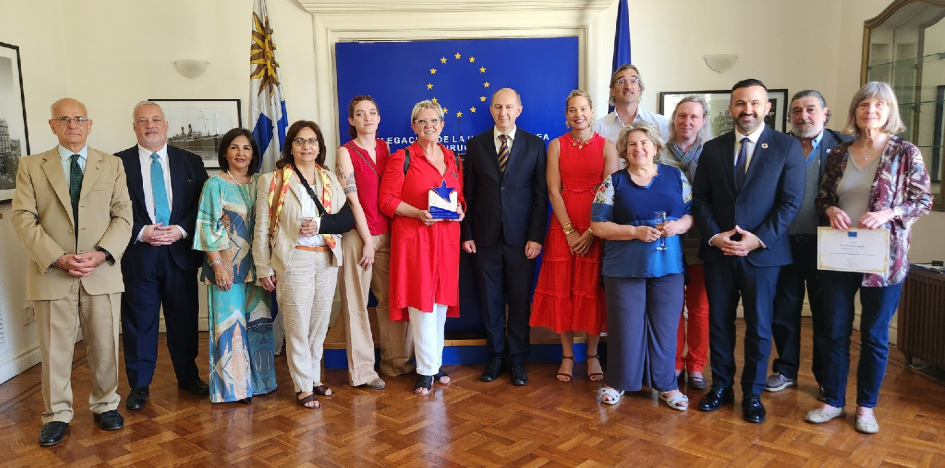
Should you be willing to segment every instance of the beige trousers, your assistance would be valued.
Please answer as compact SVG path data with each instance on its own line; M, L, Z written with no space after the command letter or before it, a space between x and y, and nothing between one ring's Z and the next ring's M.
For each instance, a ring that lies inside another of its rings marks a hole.
M363 252L363 242L356 230L341 237L341 241L344 263L340 270L341 313L345 324L349 375L349 384L353 386L363 385L379 377L375 369L375 343L371 327L372 320L367 307L369 291L373 291L378 302L374 317L378 333L377 340L381 351L380 370L384 375L395 376L413 372L413 341L406 321L391 321L389 313L390 235L386 233L372 237L376 249L373 266L365 269L358 264Z
M321 363L337 278L338 267L331 266L331 251L316 252L294 249L287 263L284 276L277 279L277 299L280 313L284 321L287 359L295 392L312 392L316 383L321 383Z
M45 410L41 418L43 424L50 422L70 422L74 416L71 377L77 328L81 326L86 347L92 389L89 399L89 406L92 412L97 414L117 409L121 398L118 394L118 334L120 319L120 293L97 295L89 295L77 278L65 298L52 301L38 300L32 302L36 315L39 346L42 362L42 391Z

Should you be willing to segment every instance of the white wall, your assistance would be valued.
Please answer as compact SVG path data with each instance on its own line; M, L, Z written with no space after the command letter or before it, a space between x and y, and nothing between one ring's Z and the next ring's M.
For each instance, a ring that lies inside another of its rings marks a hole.
M150 98L240 98L243 106L243 125L247 126L248 66L251 0L168 0L150 3L124 0L0 0L0 41L20 45L31 145L34 152L52 148L57 142L47 125L48 107L56 98L71 96L86 102L94 122L91 146L116 152L134 144L129 113L136 102ZM726 89L740 79L755 76L773 88L820 89L839 116L859 84L863 21L881 12L889 0L798 0L790 2L747 2L736 0L655 2L647 0L629 0L633 62L640 67L647 85L643 106L654 111L659 91ZM335 134L331 49L316 47L316 39L325 40L329 14L313 17L294 0L268 0L290 119L313 119L326 126L326 137ZM10 227L10 204L0 205L0 318L5 326L6 343L0 350L0 382L36 362L34 325L23 326L22 310L26 305L23 269L27 260ZM587 34L581 85L594 95L599 116L605 112L616 2L586 19ZM917 222L913 243L912 260L942 259L945 252L939 233L945 231L945 213L935 213ZM548 10L510 11L498 32L514 23L520 31L570 27L550 25ZM170 61L183 58L201 58L211 62L206 74L193 80L178 75ZM701 56L713 53L736 53L740 58L731 70L720 74L707 68ZM416 26L429 28L422 33L462 37L462 29L436 31L432 26ZM451 13L449 3L444 1L437 18L449 19ZM843 126L840 116L830 126ZM581 12L568 11L568 19Z

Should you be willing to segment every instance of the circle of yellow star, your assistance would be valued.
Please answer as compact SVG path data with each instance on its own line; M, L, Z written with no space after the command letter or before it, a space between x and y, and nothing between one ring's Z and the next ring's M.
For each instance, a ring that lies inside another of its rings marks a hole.
M434 97L431 100L435 105L438 101L436 97Z
M429 83L426 85L428 90L432 89L433 85L430 83Z
M470 108L470 112L472 113L476 113L476 107L474 106Z
M443 111L445 115L448 114L448 109L444 107L443 110Z
M488 81L487 82L483 82L485 83L483 84L485 88L489 88L490 84Z
M459 111L456 113L456 117L460 118L462 117L462 113L463 112Z
M444 57L443 57L440 59L441 63L445 64L447 61L448 60Z
M481 72L479 73L484 73L486 72L486 68L484 67L480 67L479 71Z
M475 61L475 57L469 57L469 61L470 63L474 63Z
M480 100L481 102L485 102L487 98L484 96L480 96Z
M461 58L461 54L457 52L455 55L456 60Z
M435 68L431 68L430 71L431 74L434 75L435 75L437 70Z

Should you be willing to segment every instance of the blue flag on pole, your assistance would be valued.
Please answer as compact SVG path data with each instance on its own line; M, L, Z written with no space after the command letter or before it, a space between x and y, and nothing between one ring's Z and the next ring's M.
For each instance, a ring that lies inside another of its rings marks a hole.
M275 163L279 158L285 141L286 130L288 126L276 48L273 38L273 30L270 25L265 0L254 0L250 65L250 126L260 152L260 166L256 171L265 172L273 170Z
M627 0L619 0L618 7L613 54L612 73L616 71L622 64L631 64L631 47L629 21L628 4ZM608 109L613 112L613 105Z

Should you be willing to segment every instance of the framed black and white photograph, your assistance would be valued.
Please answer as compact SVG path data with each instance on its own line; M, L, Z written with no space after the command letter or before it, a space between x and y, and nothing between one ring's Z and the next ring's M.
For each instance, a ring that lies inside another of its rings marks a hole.
M708 123L713 137L721 135L734 129L734 122L728 111L731 95L731 90L713 90L711 91L683 91L659 92L659 112L668 118L671 118L672 113L679 101L687 96L696 95L703 97L709 105ZM768 114L764 119L767 126L784 133L786 128L788 89L768 89L768 98L771 104L771 108Z
M10 202L13 197L19 160L30 152L28 140L28 135L25 105L25 98L19 53L19 47L13 45L0 42L0 203Z
M200 156L207 168L219 168L217 156L221 137L230 129L241 126L241 101L237 99L148 99L162 106L169 127L167 144L195 153Z

